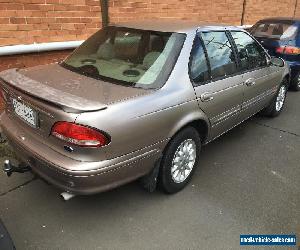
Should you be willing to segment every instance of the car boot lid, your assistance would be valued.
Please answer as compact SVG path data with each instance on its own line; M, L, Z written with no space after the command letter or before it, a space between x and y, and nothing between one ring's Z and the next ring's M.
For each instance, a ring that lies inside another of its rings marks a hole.
M106 109L108 105L117 102L128 99L135 96L143 94L146 92L145 90L129 87L122 86L86 77L70 71L56 64L50 64L52 65L39 66L27 69L10 69L0 73L0 78L5 83L29 95L61 107L64 111L73 113L90 112Z

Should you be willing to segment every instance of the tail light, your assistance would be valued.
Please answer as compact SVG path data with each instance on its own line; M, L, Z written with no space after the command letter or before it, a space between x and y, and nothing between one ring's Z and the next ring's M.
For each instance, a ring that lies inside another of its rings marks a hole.
M276 49L276 53L282 54L293 55L299 55L300 53L300 48L291 46L282 46L277 48Z
M76 145L83 147L101 147L106 145L110 142L107 136L101 132L93 128L88 127L81 125L73 123L67 122L61 121L63 122L59 122L55 123L52 129L51 133L53 136L70 143Z

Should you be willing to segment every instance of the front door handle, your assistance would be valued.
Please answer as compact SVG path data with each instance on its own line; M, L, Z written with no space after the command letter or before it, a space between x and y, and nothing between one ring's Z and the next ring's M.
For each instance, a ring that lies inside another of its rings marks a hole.
M200 97L201 101L205 102L212 101L214 98L212 93L203 93Z
M250 78L245 81L246 86L250 86L248 87L255 85L255 80L252 78Z

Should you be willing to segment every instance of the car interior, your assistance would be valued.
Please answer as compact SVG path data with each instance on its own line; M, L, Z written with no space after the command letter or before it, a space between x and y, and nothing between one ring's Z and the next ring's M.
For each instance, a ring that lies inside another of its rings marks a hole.
M295 36L297 31L297 27L292 24L294 23L272 23L268 22L266 23L262 23L257 26L254 31L255 36L267 37L284 39L287 38L291 38Z
M115 34L96 46L93 41L85 48L74 56L69 58L67 61L68 64L78 69L86 74L97 78L97 76L102 76L116 79L120 81L147 84L154 82L166 61L168 53L170 50L174 41L171 39L169 34L165 35L147 32L139 33L130 32L121 30L116 32Z

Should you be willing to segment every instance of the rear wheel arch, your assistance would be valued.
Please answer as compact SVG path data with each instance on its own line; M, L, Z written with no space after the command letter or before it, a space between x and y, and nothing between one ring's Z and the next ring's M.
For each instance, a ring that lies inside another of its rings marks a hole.
M175 136L178 133L187 127L192 127L196 129L199 134L200 138L202 143L205 142L208 137L209 130L209 126L207 121L203 118L201 118L192 120L186 122L180 126L172 133L171 138Z
M169 137L171 138L165 146L162 152L161 156L156 162L153 169L146 175L140 179L140 183L144 189L148 191L148 192L152 192L155 190L159 176L161 176L162 166L162 161L166 154L167 150L172 142L173 140L179 133L187 128L191 128L195 129L198 133L200 137L200 146L201 148L201 143L205 142L208 136L208 132L209 128L208 123L204 118L200 118L198 119L191 120L187 122L186 122L181 126L177 126L176 129L173 129L170 136Z
M189 123L184 127L186 127L190 126L195 128L198 132L201 139L202 144L207 139L208 135L208 125L206 121L202 119L197 119L199 120L195 120Z

